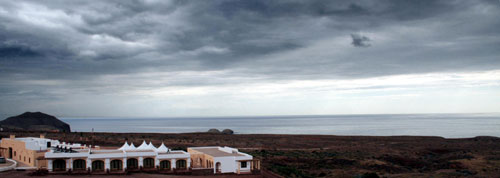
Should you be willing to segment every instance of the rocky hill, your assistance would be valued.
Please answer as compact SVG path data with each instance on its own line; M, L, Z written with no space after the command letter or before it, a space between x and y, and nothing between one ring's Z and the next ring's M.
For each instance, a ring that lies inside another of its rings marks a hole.
M36 131L62 132L70 132L70 125L60 120L53 116L44 113L38 112L26 112L20 115L11 117L4 120L0 121L0 127L4 130L15 130Z

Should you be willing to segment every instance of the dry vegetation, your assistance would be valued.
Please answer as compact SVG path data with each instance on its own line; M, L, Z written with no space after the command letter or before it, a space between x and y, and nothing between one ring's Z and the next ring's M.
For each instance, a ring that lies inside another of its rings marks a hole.
M153 142L156 146L162 142L174 149L185 149L190 146L225 145L239 148L261 159L264 167L275 172L288 177L339 177L368 176L372 173L386 177L460 177L464 176L487 177L498 177L500 173L500 138L494 137L481 137L462 139L446 139L439 137L407 137L403 136L383 137L351 136L305 135L232 135L201 133L171 134L141 133L77 133L49 133L46 137L69 142L75 142L105 146L121 146L125 140L131 141L138 145L144 140ZM38 136L40 133L30 132L18 132L16 136ZM1 137L8 137L9 133L0 133Z

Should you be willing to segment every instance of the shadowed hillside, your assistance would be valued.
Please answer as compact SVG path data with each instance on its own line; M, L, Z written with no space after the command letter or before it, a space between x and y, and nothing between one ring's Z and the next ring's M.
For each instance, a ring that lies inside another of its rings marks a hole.
M9 130L32 131L38 131L59 132L70 132L70 126L66 123L60 120L53 116L44 113L38 112L26 112L20 115L11 117L4 120L0 121L0 127L4 130Z

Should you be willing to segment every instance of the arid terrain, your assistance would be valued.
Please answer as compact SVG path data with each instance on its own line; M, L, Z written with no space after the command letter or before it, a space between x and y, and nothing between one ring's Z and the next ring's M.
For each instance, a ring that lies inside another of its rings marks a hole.
M117 147L122 145L125 140L131 141L138 146L143 140L150 141L157 146L163 142L172 149L185 149L191 146L201 146L216 145L236 147L262 160L262 166L266 169L287 177L362 177L374 172L381 177L500 177L500 138L494 137L481 137L458 139L447 139L439 137L397 136L388 137L372 136L341 136L319 135L250 135L238 134L232 135L201 133L167 134L151 133L87 133L73 132L71 133L47 133L46 137L63 141L99 145L105 147ZM39 132L15 132L16 137L33 136L39 136ZM0 132L0 137L7 137L12 133Z

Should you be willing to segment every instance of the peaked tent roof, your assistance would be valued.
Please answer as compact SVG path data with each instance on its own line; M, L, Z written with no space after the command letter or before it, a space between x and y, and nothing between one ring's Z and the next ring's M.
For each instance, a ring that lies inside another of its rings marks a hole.
M130 146L127 141L126 141L123 146L118 149L119 150L129 150L130 148Z
M132 141L131 144L129 146L129 150L135 150L136 148L134 144L133 143Z
M160 145L157 149L157 152L168 152L169 150L164 144L162 141L161 147Z
M158 149L153 145L151 141L150 141L148 145L149 148L153 150L154 150Z
M138 148L137 146L137 150L151 150L152 149L144 140L143 142Z

